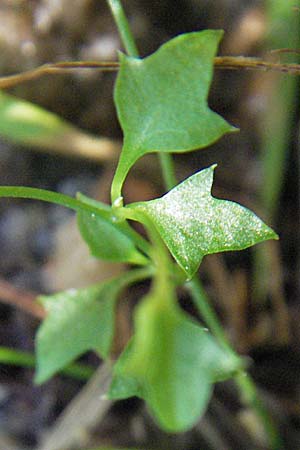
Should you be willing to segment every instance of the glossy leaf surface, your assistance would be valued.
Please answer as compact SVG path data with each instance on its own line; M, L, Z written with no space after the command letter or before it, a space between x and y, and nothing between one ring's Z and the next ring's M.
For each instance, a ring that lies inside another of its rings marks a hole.
M41 383L45 381L80 355L89 350L94 350L104 358L108 356L114 332L114 314L115 302L119 292L123 285L122 279L118 278L104 283L100 285L78 290L69 290L55 295L39 297L48 314L38 331L36 339L37 369L36 382Z
M152 294L145 298L138 307L135 318L135 335L119 359L114 369L114 376L110 391L110 398L124 398L135 395L145 399L155 418L164 429L171 432L181 432L191 427L197 420L208 404L212 388L212 383L218 378L226 378L231 376L239 363L237 358L229 355L220 348L206 330L200 327L180 310L177 306L174 298L168 298L171 294L167 292L161 292L159 298Z
M138 213L146 215L154 223L173 256L189 278L193 276L199 266L204 255L232 250L241 250L268 239L277 239L276 233L265 224L252 212L246 208L234 202L214 198L211 194L213 179L214 165L195 174L177 186L161 198L151 201L138 203L130 206Z
M218 139L225 133L236 130L208 107L207 98L213 71L213 59L223 32L216 30L207 30L180 35L163 45L153 54L146 58L142 59L120 55L120 68L115 91L115 101L119 118L124 134L124 145L115 178L114 184L122 184L131 166L143 155L150 152L183 152L205 147Z

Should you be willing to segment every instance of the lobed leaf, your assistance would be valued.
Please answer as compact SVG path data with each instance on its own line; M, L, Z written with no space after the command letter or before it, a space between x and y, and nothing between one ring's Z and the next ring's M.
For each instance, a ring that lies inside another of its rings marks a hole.
M40 300L48 314L38 331L36 338L37 370L35 381L41 383L47 380L77 357L89 350L95 350L101 357L106 358L110 349L114 332L114 312L116 299L123 285L123 278L117 278L99 285L77 290L73 289L50 296L41 296Z
M193 175L160 198L150 201L135 204L128 206L141 216L146 215L154 223L174 258L190 278L194 275L205 255L215 253L232 250L241 250L268 239L277 239L276 233L248 209L234 202L214 198L211 194L213 179L214 165Z
M135 335L117 362L114 368L114 375L109 394L111 398L126 398L130 396L138 396L145 399L154 416L162 427L167 431L174 432L182 432L193 426L205 409L211 396L212 384L217 378L229 378L238 367L240 363L238 358L228 354L221 349L207 331L200 327L180 310L169 292L160 292L160 294L151 294L139 304L135 316Z
M222 36L222 31L216 30L206 30L180 35L161 46L155 53L144 59L130 57L120 54L120 67L115 90L115 101L119 119L124 133L124 144L114 181L114 186L122 184L130 168L143 155L150 152L184 152L205 147L211 144L218 139L225 133L237 130L209 108L207 102L208 93L213 73L213 59L216 53L219 42Z

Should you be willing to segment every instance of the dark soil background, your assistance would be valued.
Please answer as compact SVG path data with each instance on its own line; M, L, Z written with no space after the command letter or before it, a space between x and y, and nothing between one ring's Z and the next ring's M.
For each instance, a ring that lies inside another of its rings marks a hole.
M211 107L240 129L240 133L225 137L213 147L176 158L177 175L181 179L213 163L218 163L214 193L218 197L231 199L251 208L272 225L280 236L280 242L266 244L263 250L206 257L200 273L209 295L235 347L249 358L249 370L256 382L260 393L280 429L286 449L300 450L300 337L299 258L299 95L295 96L293 107L295 113L289 125L289 138L286 143L286 163L282 168L283 183L275 210L270 216L261 199L261 192L268 181L263 174L262 131L266 114L277 114L276 110L269 112L268 102L276 93L277 81L292 76L249 71L231 71L217 70L210 96ZM0 450L62 450L95 448L102 445L146 449L203 450L268 449L264 431L252 410L242 403L232 382L218 384L206 415L190 432L173 436L160 431L149 416L142 402L133 399L108 406L99 421L84 427L76 437L67 429L68 444L45 444L45 436L53 435L58 419L72 399L76 399L84 383L60 375L40 387L33 384L33 370L0 363ZM39 320L27 306L38 294L85 285L106 278L123 269L92 260L76 234L73 215L63 208L38 202L0 199L0 345L33 352L35 333ZM0 0L0 75L4 76L30 69L45 63L72 60L116 61L118 49L122 47L105 0ZM172 1L126 0L124 4L142 55L147 55L168 39L181 33L209 28L223 28L226 34L219 52L228 55L262 56L267 47L268 21L264 2L257 0L184 0ZM117 146L121 136L112 101L115 73L81 72L69 75L50 75L17 86L9 92L40 105L93 134L110 138ZM75 195L77 191L106 199L114 161L102 162L54 153L18 146L0 139L0 184L33 186ZM162 192L154 157L147 164L140 163L132 173L126 187L127 198L133 200L150 198ZM127 293L127 306L121 306L118 322L119 336L114 351L119 352L129 336L131 311L136 299L148 287L140 286ZM98 361L94 355L86 355L83 361L97 367ZM83 408L75 418L79 429L85 413ZM264 274L263 286L257 286L257 271ZM181 305L192 312L189 300L183 296ZM261 266L261 252L269 263ZM296 7L293 14L300 17Z

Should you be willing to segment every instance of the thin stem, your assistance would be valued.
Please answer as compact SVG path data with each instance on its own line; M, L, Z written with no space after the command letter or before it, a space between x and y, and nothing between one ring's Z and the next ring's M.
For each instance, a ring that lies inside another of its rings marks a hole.
M83 210L87 212L92 213L99 214L99 208L90 205L67 195L46 190L42 189L28 187L10 186L0 186L0 197L19 198L38 200L53 203L72 209L76 211ZM109 211L109 205L105 205L105 210Z
M250 405L256 413L259 418L260 418L269 440L269 448L272 450L283 450L283 443L279 435L273 420L267 410L266 410L259 397L255 384L251 378L245 371L238 373L235 377L235 381L240 391L242 400L243 400L247 406Z
M131 220L136 221L144 225L149 235L152 244L149 248L149 255L152 259L157 267L159 267L159 276L161 276L163 272L165 276L166 272L168 272L167 276L169 276L169 272L174 272L169 255L169 253L160 235L155 226L148 217L144 214L135 210L134 206L130 205L119 210L120 216L127 220Z
M120 0L107 0L115 20L122 41L125 49L129 56L138 57L139 55L138 49L137 49L134 38L132 34ZM177 183L175 173L174 166L171 154L163 153L159 153L159 158L164 181L167 190L172 189ZM114 182L113 181L112 192L112 199L114 200L119 197L119 191L116 191Z
M121 2L118 0L107 0L109 6L113 15L116 24L123 44L125 49L129 56L138 57L139 53L132 34L130 28L129 24L123 9Z
M218 341L221 346L227 351L232 354L234 352L230 344L222 326L219 321L217 316L214 310L211 306L206 294L202 286L200 281L196 275L191 281L187 282L186 286L190 292L194 302L201 316L211 331Z
M256 414L261 420L269 440L270 450L279 450L283 448L281 440L273 421L268 412L264 407L260 399L255 385L251 378L246 371L242 370L236 374L234 378L240 392L240 396L246 404L252 407ZM233 349L224 332L223 328L210 304L198 278L194 277L191 281L186 284L191 294L195 304L201 316L222 347L231 354L235 354Z
M201 315L223 348L231 354L235 354L215 313L208 300L199 280L196 277L187 284L196 305ZM241 372L236 378L241 394L256 412L257 416L261 418L267 432L272 450L279 450L280 439L270 417L259 400L254 384L245 372ZM119 0L107 0L114 15L124 46L130 56L139 56L123 10ZM150 234L154 250L157 254L153 255L153 259L157 264L159 277L169 277L166 273L167 267L170 267L170 261L165 246L156 230L151 223L149 224L144 222ZM166 187L168 190L176 185L176 178L172 159L170 154L160 154L160 162ZM128 208L125 214L131 215L132 211ZM133 211L133 220L138 220Z
M124 273L121 277L123 287L124 286L125 287L131 284L137 283L144 280L148 278L151 278L154 272L154 270L152 266L148 266L140 269L133 269Z
M18 366L30 368L35 368L35 357L30 353L13 349L8 347L0 346L0 363L3 364ZM77 363L73 363L60 371L61 374L69 376L73 378L85 381L91 377L95 370L92 367Z
M163 152L159 153L159 157L162 173L165 186L169 192L173 187L177 185L177 182L175 172L174 162L171 154L169 153L161 153Z
M116 24L118 29L118 31L125 49L128 55L134 57L138 57L139 53L132 33L126 16L122 5L121 0L106 0L110 8ZM124 180L119 181L118 174L118 170L120 166L120 158L118 164L112 183L111 190L111 194L112 204L114 204L117 199L121 197L122 184Z
M125 15L121 2L118 0L107 0L113 15L121 37L123 44L129 56L139 57L139 53L129 26L128 21ZM172 156L169 154L164 153L160 153L159 155L161 167L163 175L164 182L167 190L171 189L177 184ZM114 199L119 196L114 193L111 197ZM149 252L149 244L146 251Z
M135 243L138 248L148 256L149 256L149 254L151 247L150 243L139 233L136 231L128 224L127 230L127 234Z
M110 220L111 216L111 210L110 206L103 203L97 202L98 206L94 206L90 203L87 203L66 195L42 189L26 187L12 186L0 186L0 197L17 198L21 198L44 201L56 204L78 211L84 211L93 214L98 215L103 219ZM133 240L138 248L140 248L144 253L149 254L149 244L143 237L128 226L127 233Z

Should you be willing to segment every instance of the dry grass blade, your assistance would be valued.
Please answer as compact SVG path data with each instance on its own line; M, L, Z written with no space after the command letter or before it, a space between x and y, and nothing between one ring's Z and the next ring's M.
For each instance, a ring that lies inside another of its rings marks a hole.
M23 72L17 74L4 77L0 77L0 89L7 89L23 83L29 81L35 80L43 76L51 74L65 74L84 69L96 69L100 71L114 71L118 70L119 64L115 62L106 62L84 61L65 62L53 63L45 64L34 69Z
M258 59L247 57L240 56L236 57L225 56L223 57L216 57L214 62L216 68L220 69L237 70L252 70L273 71L295 75L300 75L300 64L286 64L270 62Z
M67 74L80 70L91 69L108 72L113 72L119 69L119 62L114 62L80 61L70 61L68 62L50 63L38 67L34 69L17 74L3 77L0 77L0 89L6 89L14 87L25 82L35 80L43 76L51 74ZM300 75L300 64L286 64L269 62L254 58L239 56L221 56L219 57L215 57L214 62L215 67L219 69L232 70L253 70L274 71L296 75ZM282 49L282 52L287 52L288 49ZM275 51L280 53L280 49Z
M45 437L43 441L37 450L70 450L77 444L86 446L89 432L102 420L113 402L103 397L106 392L110 382L111 376L111 367L109 363L104 363L96 372L94 376L90 379L80 392L71 402Z

